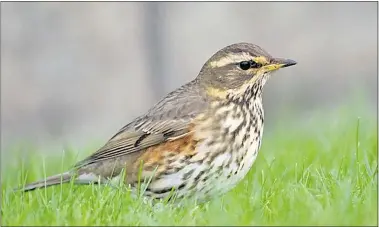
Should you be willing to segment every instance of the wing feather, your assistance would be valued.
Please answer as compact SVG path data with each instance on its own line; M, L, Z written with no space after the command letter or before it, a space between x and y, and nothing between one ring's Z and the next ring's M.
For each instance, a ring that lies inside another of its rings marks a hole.
M102 147L96 152L77 164L76 167L79 167L93 163L126 155L143 150L147 148L161 143L168 140L174 140L181 137L189 132L189 126L195 117L199 114L203 112L207 105L206 101L199 93L195 84L197 81L192 81L175 91L170 93L162 100L149 110L147 114L136 119L121 129Z

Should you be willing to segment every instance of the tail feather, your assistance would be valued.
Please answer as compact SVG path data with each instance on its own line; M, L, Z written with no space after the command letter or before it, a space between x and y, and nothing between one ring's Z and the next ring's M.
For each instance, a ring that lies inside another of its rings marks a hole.
M47 187L63 183L71 182L70 181L73 175L69 172L64 172L66 173L59 174L52 176L46 178L46 179L30 183L24 186L24 187L14 189L17 191L23 191L25 192L33 190L40 188Z
M48 187L50 186L57 185L70 182L73 177L74 179L74 183L77 184L105 183L107 181L103 182L100 182L100 177L92 173L82 173L79 175L75 174L75 178L73 172L68 171L68 172L63 173L48 177L46 179L30 183L22 187L14 189L16 191L23 191L25 192L34 190L40 188Z

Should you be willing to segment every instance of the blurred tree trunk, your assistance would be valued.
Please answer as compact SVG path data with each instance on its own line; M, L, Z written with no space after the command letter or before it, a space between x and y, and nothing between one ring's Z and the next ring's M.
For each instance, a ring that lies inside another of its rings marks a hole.
M165 86L166 78L168 78L166 67L167 67L166 60L166 53L167 47L165 47L166 33L166 28L165 19L162 13L167 4L156 2L146 2L144 6L143 12L144 18L144 35L146 59L145 61L149 76L150 85L149 85L153 99L156 100L163 96L165 92Z

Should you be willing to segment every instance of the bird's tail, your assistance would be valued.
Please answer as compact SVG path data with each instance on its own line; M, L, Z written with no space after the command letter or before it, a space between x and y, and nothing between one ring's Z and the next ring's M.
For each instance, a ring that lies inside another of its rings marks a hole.
M40 188L47 187L63 183L71 182L70 181L73 175L69 172L64 172L66 173L59 174L52 176L46 178L46 179L30 183L22 187L14 189L17 191L23 191L25 192L33 190Z

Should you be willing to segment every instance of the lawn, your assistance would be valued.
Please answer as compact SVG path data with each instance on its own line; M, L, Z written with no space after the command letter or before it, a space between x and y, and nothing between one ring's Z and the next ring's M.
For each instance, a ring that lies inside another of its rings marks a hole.
M40 161L42 156L30 158L16 166L3 167L2 176L2 225L213 225L373 225L377 225L378 212L377 203L378 166L377 161L377 122L375 116L359 116L341 111L335 111L331 114L320 113L304 119L292 119L280 124L271 123L271 131L264 134L262 148L254 165L245 179L235 188L227 194L200 205L191 200L183 201L180 207L170 204L159 204L155 206L144 203L142 199L133 199L125 188L116 189L97 185L79 186L69 184L25 193L14 193L11 189L25 179L32 181L68 168L75 162L75 155L79 152L81 158L92 151L68 151L64 158L43 156L44 162Z

